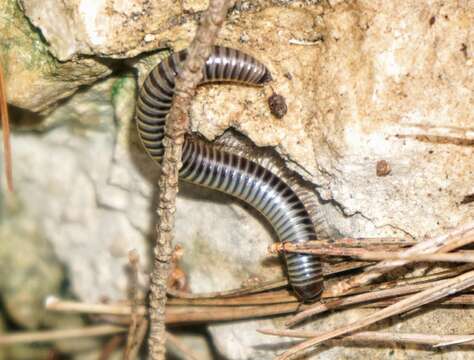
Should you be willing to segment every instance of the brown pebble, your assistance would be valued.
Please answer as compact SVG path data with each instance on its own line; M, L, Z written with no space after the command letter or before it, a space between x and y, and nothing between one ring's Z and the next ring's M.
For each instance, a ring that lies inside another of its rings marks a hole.
M285 98L281 95L279 95L275 93L273 93L268 99L268 103L271 113L276 117L280 119L286 114L288 109L287 106Z
M382 177L380 176L385 176L389 174L391 172L391 168L389 164L386 160L381 160L377 162L376 167L376 175Z

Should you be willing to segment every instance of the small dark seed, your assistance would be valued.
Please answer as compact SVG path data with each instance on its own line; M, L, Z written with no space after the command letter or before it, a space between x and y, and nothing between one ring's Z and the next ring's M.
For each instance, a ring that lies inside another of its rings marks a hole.
M285 98L282 96L275 93L273 93L268 99L268 103L271 113L276 117L280 119L284 117L286 114L288 110Z
M464 43L462 43L461 46L461 51L466 59L468 58L467 45Z
M463 201L462 199L461 204L467 204L473 202L474 202L474 193L472 194L471 194L464 196Z
M377 162L376 167L376 175L379 176L379 177L388 175L391 171L391 169L389 163L385 160L381 160Z

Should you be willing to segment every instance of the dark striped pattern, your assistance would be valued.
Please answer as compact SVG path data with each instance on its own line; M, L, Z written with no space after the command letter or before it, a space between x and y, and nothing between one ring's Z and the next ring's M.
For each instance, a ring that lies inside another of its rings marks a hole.
M187 50L183 50L172 55L165 59L152 70L142 86L137 106L137 121L139 134L148 153L156 160L160 162L164 152L163 141L164 136L165 118L171 107L175 78L187 56ZM248 55L234 49L216 46L206 63L201 83L228 81L259 85L271 80L270 74L264 65Z
M226 193L243 200L261 212L271 223L281 241L302 242L316 239L314 225L303 203L292 189L281 179L270 171L255 162L238 155L223 150L196 138L188 136L184 144L180 177L190 182ZM136 118L140 137L149 154L159 163L164 152L163 143L165 119L170 108L174 90L174 81L187 55L186 51L181 51L170 56L154 68L144 83L139 95ZM270 80L270 75L265 66L249 56L237 50L215 46L205 66L202 83L220 81L233 81L255 85L260 85ZM316 300L323 289L323 279L321 265L317 257L304 254L285 254L290 283L299 297L306 301Z

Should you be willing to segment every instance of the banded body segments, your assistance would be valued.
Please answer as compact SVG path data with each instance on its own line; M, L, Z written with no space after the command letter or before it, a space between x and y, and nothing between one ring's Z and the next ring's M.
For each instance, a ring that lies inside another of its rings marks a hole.
M187 56L187 49L173 54L165 59L153 69L146 79L140 91L137 106L137 120L139 135L146 149L153 159L160 162L164 152L163 142L165 127L165 119L170 109L174 92L175 79ZM271 80L270 74L265 66L248 55L237 50L219 46L215 46L205 65L201 84L213 82L228 81L243 83L253 85L260 85Z
M303 242L316 239L314 225L303 203L292 188L272 172L255 162L188 135L183 146L182 165L179 176L187 181L223 192L239 198L254 207L267 218L276 232L280 241ZM165 118L171 106L174 88L174 80L186 57L186 51L181 51L170 56L153 69L141 89L137 107L137 121L140 138L150 155L160 164L164 150L162 140L164 136ZM219 81L234 81L259 86L272 78L265 66L249 56L236 50L222 47L215 47L203 70L203 83ZM317 257L304 254L285 254L290 283L299 297L306 301L316 300L323 288L323 279L321 265Z

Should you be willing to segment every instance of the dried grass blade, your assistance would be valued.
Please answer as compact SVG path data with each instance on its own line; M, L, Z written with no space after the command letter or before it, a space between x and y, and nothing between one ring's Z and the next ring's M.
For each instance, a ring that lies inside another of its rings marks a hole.
M5 82L3 73L3 69L0 65L0 115L3 132L3 138L4 158L6 179L7 183L7 187L10 192L13 192L14 187L13 186L12 158L11 144L10 139L10 125L8 111L7 99Z
M360 294L347 297L313 305L309 308L297 314L291 319L284 324L289 327L293 326L315 315L346 306L358 304L370 301L373 301L386 298L414 293L434 286L444 281L440 280L441 281L414 285L410 285Z
M468 244L474 242L474 222L469 222L456 228L449 232L423 241L399 253L408 256L422 254L431 254L436 252L445 253ZM411 262L407 260L387 260L379 263L366 269L364 273L355 276L345 282L333 285L330 289L329 287L326 292L332 296L338 296L347 292L352 288L368 284L384 274Z
M470 294L460 294L455 296L443 299L435 303L428 304L430 306L445 307L447 306L474 305L474 295ZM401 300L406 298L406 296L401 296L395 298L378 301L364 304L361 305L361 307L366 308L383 308L391 305Z
M180 298L170 298L167 302L171 305L180 305L203 306L234 306L257 305L265 305L287 303L294 303L299 302L297 298L287 290L282 290L278 291L273 291L264 293L252 294L243 296L219 298L198 298L194 299Z
M0 346L22 343L27 343L48 342L67 339L71 338L90 337L102 336L123 333L127 331L127 329L123 327L110 325L99 325L95 326L92 326L74 329L66 329L32 332L28 332L13 334L4 334L0 335Z
M443 137L456 138L464 140L474 140L474 128L449 127L449 126L441 127L443 126L431 126L423 124L408 124L403 126L403 132L402 136L434 136Z
M189 347L185 344L176 336L168 332L166 333L167 339L167 343L171 345L179 351L181 356L183 360L197 360L198 358Z
M318 345L327 340L353 332L384 319L405 312L412 310L421 306L438 300L445 297L459 292L474 285L474 270L458 276L452 279L445 280L440 284L410 296L399 302L384 309L379 310L364 318L337 329L324 333L316 337L303 342L295 346L276 358L278 360L290 359L295 355L307 349Z
M173 289L168 289L168 294L176 298L193 299L216 298L228 297L239 296L257 293L266 291L287 286L288 282L286 279L281 279L277 280L267 281L254 286L243 287L241 288L224 291L213 292L197 294L194 294L182 291L178 291Z
M329 246L342 247L347 247L351 248L356 247L365 249L375 247L397 247L399 248L411 246L416 244L416 240L412 239L391 237L363 238L354 238L344 237L346 238L326 239L317 239L319 240L305 242L305 245L316 248L324 248Z
M407 254L385 251L371 251L359 248L336 247L320 248L309 248L307 244L299 244L287 243L285 246L285 251L291 253L300 253L324 256L341 256L350 257L362 260L374 261L387 260L391 261L400 260L404 260L412 262L443 262L466 263L474 263L474 255L470 253L452 253L406 255Z
M257 306L225 307L221 306L217 307L193 307L185 306L180 308L175 306L167 308L166 315L166 324L183 324L202 323L226 321L232 321L246 319L250 319L266 317L276 315L280 315L293 313L299 308L300 304L298 303L292 303L288 304L280 304L265 306Z
M474 336L472 335L467 335L469 336L464 336L463 338L447 341L441 342L432 346L435 348L446 347L446 346L459 345L467 343L472 343L474 340Z
M331 340L344 343L349 342L357 342L355 343L366 342L377 343L381 342L392 343L407 343L432 346L435 346L443 341L451 343L453 345L457 344L462 345L474 345L474 339L472 336L460 335L442 335L430 334L408 333L395 333L371 331L366 332L359 332L354 334L336 338ZM313 338L322 335L323 332L303 330L273 329L262 329L258 331L264 334L284 337L305 338ZM469 339L469 341L463 341Z
M194 306L169 306L166 310L166 315L165 320L167 324L176 324L199 323L238 320L293 313L299 308L300 304L296 302L292 303L288 303L262 306L209 306L204 307ZM132 312L130 305L124 304L94 304L60 300L54 297L49 297L46 302L46 309L54 311L63 312L105 315L130 316ZM136 314L146 315L146 310L144 306L139 306L136 310Z

